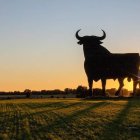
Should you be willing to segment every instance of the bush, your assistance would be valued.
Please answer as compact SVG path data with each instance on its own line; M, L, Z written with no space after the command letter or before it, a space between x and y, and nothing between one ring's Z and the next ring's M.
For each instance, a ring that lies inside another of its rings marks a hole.
M26 96L26 98L30 98L32 93L30 89L25 89L24 92Z

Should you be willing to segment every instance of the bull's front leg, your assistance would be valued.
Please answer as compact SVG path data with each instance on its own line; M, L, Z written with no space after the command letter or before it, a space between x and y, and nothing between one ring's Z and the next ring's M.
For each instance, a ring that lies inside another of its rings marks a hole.
M106 79L101 79L102 87L102 92L103 96L106 96L105 89L106 91L105 87L106 89Z
M89 94L92 98L93 94L92 89L93 84L93 80L89 78L88 79L89 90Z

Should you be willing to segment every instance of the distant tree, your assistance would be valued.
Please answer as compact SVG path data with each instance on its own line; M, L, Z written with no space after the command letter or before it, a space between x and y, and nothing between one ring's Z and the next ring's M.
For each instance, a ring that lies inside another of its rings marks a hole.
M52 93L57 94L63 94L63 91L58 89L56 89L52 91L54 92Z
M35 91L31 91L31 94L34 95L40 95L42 93L39 91L33 90Z
M50 95L63 94L64 92L64 91L57 89L53 89L55 90L47 90L46 94L47 93L49 95Z
M19 94L21 94L21 92L19 91L14 91L13 93L14 95Z
M32 93L30 89L25 89L24 92L27 98L30 98Z
M83 93L87 92L87 87L80 85L79 85L76 90L78 94L79 93Z
M93 91L93 95L96 96L102 96L102 89L98 88L95 88Z
M88 92L87 87L80 85L79 85L76 90L77 97L83 98L89 95L87 95Z
M47 94L47 90L41 90L41 94Z
M65 88L64 90L65 94L70 94L74 92L74 90L70 88Z

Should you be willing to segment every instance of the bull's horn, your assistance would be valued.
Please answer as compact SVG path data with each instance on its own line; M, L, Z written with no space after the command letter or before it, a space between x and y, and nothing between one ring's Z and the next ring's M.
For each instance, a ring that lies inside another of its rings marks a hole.
M102 37L98 37L100 41L101 40L102 40L106 38L106 34L104 30L102 30L103 32L103 36Z
M79 36L78 33L81 29L79 29L76 33L75 35L78 40L80 40L82 37Z

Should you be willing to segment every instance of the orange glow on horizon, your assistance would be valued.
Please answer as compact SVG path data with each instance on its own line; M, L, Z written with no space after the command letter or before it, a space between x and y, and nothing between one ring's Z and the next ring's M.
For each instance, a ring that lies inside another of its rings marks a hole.
M73 89L78 88L76 87L80 85L88 87L88 83L87 82L86 77L82 77L80 80L70 79L65 81L60 79L54 80L52 80L48 81L50 80L43 81L39 80L33 81L31 80L27 82L23 81L25 82L18 81L20 82L18 83L12 81L8 83L4 82L6 83L0 83L1 87L0 86L0 91L24 91L26 89L34 90L38 91L43 90L50 90L57 89L64 90L66 88L71 88ZM117 79L116 81L112 80L107 80L106 89L109 89L114 88L118 89L119 85ZM128 82L126 78L124 81L124 85L126 85L122 88L129 89L127 90L132 91L133 87L133 82ZM93 82L93 88L102 88L101 85L101 81L97 81L99 82Z

